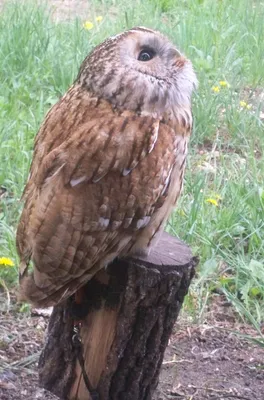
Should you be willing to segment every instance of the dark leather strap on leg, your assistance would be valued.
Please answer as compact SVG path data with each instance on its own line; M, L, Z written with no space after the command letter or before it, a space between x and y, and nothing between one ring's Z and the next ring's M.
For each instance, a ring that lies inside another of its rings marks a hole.
M85 369L85 364L83 354L83 348L81 339L80 334L81 323L79 321L74 323L73 333L72 340L73 346L75 350L76 356L78 360L81 367L83 378L88 391L89 392L92 399L93 400L100 400L100 398L99 394L92 386L88 376Z

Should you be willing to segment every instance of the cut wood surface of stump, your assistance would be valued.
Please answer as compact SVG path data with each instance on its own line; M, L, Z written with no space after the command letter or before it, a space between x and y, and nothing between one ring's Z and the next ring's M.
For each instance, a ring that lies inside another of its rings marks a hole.
M39 369L40 385L62 399L77 400L87 400L91 398L84 381L81 367L72 342L74 318L82 318L80 333L85 370L93 387L97 391L99 400L150 400L157 386L165 349L175 323L198 261L192 254L188 246L169 234L164 233L158 243L148 256L120 260L116 260L105 270L99 272L85 287L85 300L79 309L74 308L72 299L55 307L50 319L46 342L39 361Z

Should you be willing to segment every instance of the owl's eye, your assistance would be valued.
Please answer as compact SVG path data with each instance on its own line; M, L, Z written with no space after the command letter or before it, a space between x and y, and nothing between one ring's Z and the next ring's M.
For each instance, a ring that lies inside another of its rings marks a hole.
M140 61L146 62L150 60L155 56L155 52L151 49L150 48L146 48L142 50L141 51L139 54L138 59Z

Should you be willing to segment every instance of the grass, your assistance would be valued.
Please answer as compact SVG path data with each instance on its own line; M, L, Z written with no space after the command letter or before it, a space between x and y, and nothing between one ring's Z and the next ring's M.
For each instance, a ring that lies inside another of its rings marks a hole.
M7 286L16 283L18 262L14 241L16 227L21 206L19 199L26 181L32 153L33 139L46 112L67 89L75 77L81 61L90 50L108 36L135 25L144 25L159 29L169 36L192 61L199 77L200 86L193 103L195 122L188 163L184 193L167 228L187 242L200 257L200 266L186 302L187 311L194 314L197 320L201 320L212 295L222 292L233 305L241 317L254 324L260 325L264 318L264 163L263 155L264 145L263 107L264 97L264 40L264 3L246 0L214 1L205 0L175 1L168 0L136 1L131 6L125 0L92 2L89 18L94 24L93 30L83 30L83 21L78 20L54 22L44 7L39 8L29 3L7 3L0 15L0 188L0 257L9 257L14 261L15 267L0 266L0 278ZM102 22L95 22L98 14L103 16Z

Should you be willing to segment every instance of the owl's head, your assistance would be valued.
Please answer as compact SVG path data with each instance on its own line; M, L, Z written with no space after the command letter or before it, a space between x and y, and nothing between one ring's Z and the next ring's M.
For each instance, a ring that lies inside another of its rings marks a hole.
M160 33L143 27L137 27L106 40L95 48L82 64L77 80L80 84L84 86L96 96L108 100L115 108L133 110L142 114L151 114L156 117L162 117L164 113L169 114L176 112L180 108L190 108L191 93L198 83L191 64L167 38Z

